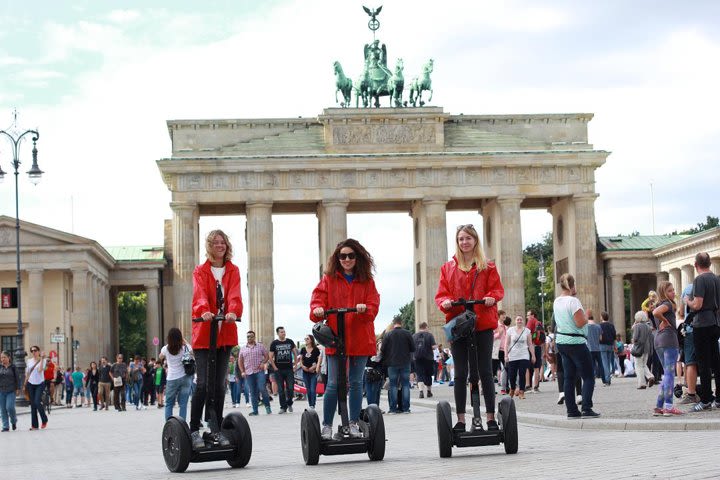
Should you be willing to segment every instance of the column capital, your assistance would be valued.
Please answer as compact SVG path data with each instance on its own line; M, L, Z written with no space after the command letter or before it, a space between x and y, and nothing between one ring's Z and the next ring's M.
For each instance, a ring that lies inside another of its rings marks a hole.
M446 205L449 201L451 197L443 196L426 196L428 197L423 197L421 201L425 205Z
M504 196L500 196L495 199L497 202L501 204L506 203L520 203L525 199L525 195L502 195Z
M272 208L273 204L274 203L270 200L249 200L245 202L246 208Z
M28 274L42 274L45 270L41 267L36 267L32 266L24 269Z
M339 199L325 199L320 201L320 205L324 207L333 206L346 207L350 204L348 199L343 199L337 198Z
M573 194L571 198L574 202L577 201L592 201L594 202L599 196L599 194L595 193L580 193L576 194Z
M174 202L170 202L170 206L173 211L193 211L198 208L198 202L178 202L172 201Z

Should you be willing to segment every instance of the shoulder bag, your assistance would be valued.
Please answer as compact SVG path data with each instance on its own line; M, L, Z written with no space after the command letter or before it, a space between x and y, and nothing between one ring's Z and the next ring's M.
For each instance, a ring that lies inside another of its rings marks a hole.
M194 375L196 371L196 366L195 359L192 353L188 349L186 345L183 345L184 349L184 353L182 358L182 362L184 369L186 375Z
M462 313L454 317L442 327L448 342L468 337L472 334L475 328L476 315L472 309L465 309ZM474 286L479 273L476 266L476 273L471 285L470 294L470 298L467 300L472 300Z

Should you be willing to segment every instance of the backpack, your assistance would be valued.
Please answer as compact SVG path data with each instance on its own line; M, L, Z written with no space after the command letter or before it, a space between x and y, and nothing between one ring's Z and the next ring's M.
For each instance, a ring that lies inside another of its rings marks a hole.
M532 334L532 341L533 345L543 345L546 340L546 335L543 324L540 322L538 322L534 331Z

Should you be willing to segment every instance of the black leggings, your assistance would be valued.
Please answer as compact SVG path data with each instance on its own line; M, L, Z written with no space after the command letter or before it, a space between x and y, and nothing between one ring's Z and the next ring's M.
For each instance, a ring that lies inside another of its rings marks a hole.
M494 331L490 330L477 331L473 334L477 352L476 359L471 358L469 338L454 341L451 346L451 350L454 360L455 375L454 394L457 414L465 414L469 361L476 365L478 369L470 368L469 382L472 388L477 388L478 374L481 385L487 413L494 414L495 410L495 394L492 369L492 351ZM477 369L477 374L472 371Z
M194 352L196 362L197 384L192 397L190 431L198 431L201 425L201 416L205 405L207 372L208 359L209 349L196 349ZM215 385L215 410L218 421L223 418L223 407L225 399L226 381L230 351L229 347L218 347L217 351ZM214 429L220 426L211 425L211 430L215 433ZM205 420L208 420L207 413L205 411Z

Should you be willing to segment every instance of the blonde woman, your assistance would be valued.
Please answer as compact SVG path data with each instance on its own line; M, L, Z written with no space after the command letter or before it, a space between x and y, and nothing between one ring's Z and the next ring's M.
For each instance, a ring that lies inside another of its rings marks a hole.
M517 396L521 399L525 399L526 375L528 368L535 364L535 349L532 342L530 330L525 325L524 317L517 315L515 321L515 327L508 329L506 337L505 350L507 352L508 366L508 377L510 385L510 389L509 393L511 397ZM519 374L519 385L516 386L518 376Z

